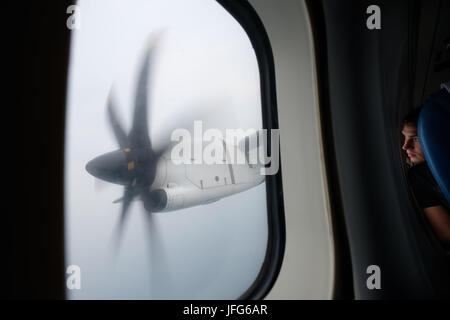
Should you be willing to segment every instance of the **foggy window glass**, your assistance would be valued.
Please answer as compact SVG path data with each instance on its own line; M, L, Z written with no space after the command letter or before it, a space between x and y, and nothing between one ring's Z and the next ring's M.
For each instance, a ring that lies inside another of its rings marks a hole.
M258 165L175 163L171 157L176 140L169 142L175 129L184 127L192 134L215 128L225 136L226 129L262 129L259 72L256 57L248 36L236 20L214 0L136 0L130 1L82 0L77 2L77 23L72 31L69 77L65 161L65 197L66 267L73 265L80 267L79 288L67 289L68 299L236 299L254 283L263 263L268 239L268 227L264 176L259 173ZM212 154L226 159L231 151L239 153L239 146L217 139L224 146L225 155ZM184 160L195 157L184 149L177 154ZM200 146L205 147L209 142L202 141Z

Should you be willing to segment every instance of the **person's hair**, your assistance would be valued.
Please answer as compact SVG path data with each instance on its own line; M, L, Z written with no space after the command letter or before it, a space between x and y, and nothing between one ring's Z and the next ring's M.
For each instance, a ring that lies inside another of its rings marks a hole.
M417 126L418 122L419 115L421 110L421 107L418 107L409 112L403 119L402 124L413 124Z

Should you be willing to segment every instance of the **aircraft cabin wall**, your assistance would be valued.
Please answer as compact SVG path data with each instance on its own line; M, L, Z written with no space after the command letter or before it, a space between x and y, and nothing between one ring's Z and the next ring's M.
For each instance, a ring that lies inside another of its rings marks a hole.
M334 284L334 246L325 173L315 75L314 51L310 23L304 1L292 0L286 1L264 0L251 0L250 2L262 21L269 37L275 64L277 104L280 133L280 147L286 227L286 245L283 262L277 280L265 299L332 299Z
M286 226L286 250L280 273L267 299L336 298L336 288L343 279L339 271L339 260L351 261L352 278L344 282L353 282L355 299L415 298L448 296L449 285L448 256L435 244L411 199L402 167L398 123L412 104L416 92L429 92L432 85L449 79L422 79L429 71L415 73L414 63L433 66L416 57L416 52L424 52L423 42L417 42L418 35L439 38L446 32L442 19L425 19L416 13L422 8L445 9L444 2L436 1L430 5L419 2L400 1L396 2L378 1L383 13L381 30L370 30L366 27L367 9L372 3L368 1L353 2L311 1L285 1L281 2L249 0L262 21L269 37L274 56L279 124L281 135L281 158ZM336 241L342 234L342 228L333 234L336 211L341 211L345 220L344 234L348 234L350 260ZM369 266L378 266L383 274L382 290L371 290L367 284ZM424 82L424 90L416 85Z

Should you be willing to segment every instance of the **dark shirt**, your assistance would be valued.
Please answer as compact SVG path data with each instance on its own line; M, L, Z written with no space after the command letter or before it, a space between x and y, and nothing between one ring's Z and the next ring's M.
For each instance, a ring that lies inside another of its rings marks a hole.
M432 175L432 174L425 162L423 162L414 166L410 168L408 173L411 185L413 189L414 194L421 209L436 206L443 206L448 212L449 206L443 194Z

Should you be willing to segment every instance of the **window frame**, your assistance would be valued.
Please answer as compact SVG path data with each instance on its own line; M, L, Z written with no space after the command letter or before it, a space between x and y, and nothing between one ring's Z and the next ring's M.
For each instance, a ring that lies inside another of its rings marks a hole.
M254 49L258 64L260 76L261 106L263 125L263 129L279 129L278 123L276 89L274 59L269 38L262 22L253 7L249 4L247 0L239 1L216 0L229 14L235 18L247 34ZM286 237L282 181L282 170L280 161L280 166L276 175L266 175L266 190L268 233L268 239L265 258L259 273L253 284L237 299L254 300L262 299L267 295L274 284L279 273L283 261ZM270 140L268 144L270 150Z

